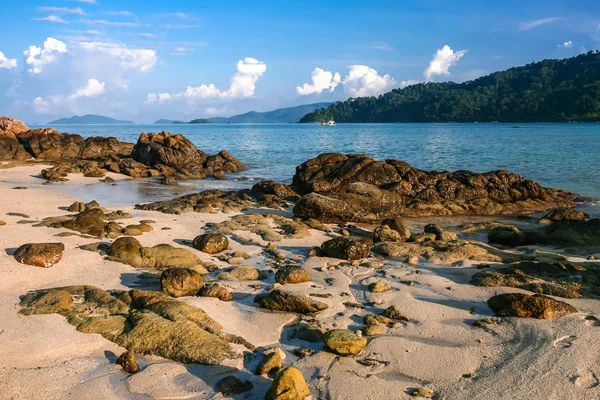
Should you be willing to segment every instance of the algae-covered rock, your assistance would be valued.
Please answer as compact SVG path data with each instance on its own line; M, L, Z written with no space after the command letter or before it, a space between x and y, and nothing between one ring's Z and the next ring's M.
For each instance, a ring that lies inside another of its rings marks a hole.
M173 267L185 267L194 269L201 273L205 273L201 259L187 249L179 248L166 244L161 244L151 247L143 247L138 240L132 237L123 237L116 240L112 244L109 255L109 260L128 264L135 268L151 268L159 270L163 270Z
M328 308L327 304L314 300L306 296L293 294L276 289L268 293L256 296L254 301L259 303L261 307L276 311L281 311L294 312L302 314L316 313Z
M208 297L213 297L217 298L222 301L229 302L233 300L233 295L223 286L217 283L212 283L202 287L198 292L197 296Z
M221 234L213 233L215 234L205 234L197 236L193 241L193 247L203 252L210 254L214 254L218 253L227 249L229 245L229 241L225 235Z
M300 266L289 265L281 268L276 272L275 277L276 282L282 284L295 284L312 281L312 278L306 270Z
M249 380L243 381L231 375L224 378L217 382L216 386L219 391L225 396L244 393L249 391L253 389L253 385Z
M530 295L519 293L507 293L494 296L489 299L487 303L497 316L508 317L530 318L543 319L553 319L571 313L578 312L575 308L569 304L543 295Z
M361 240L345 238L335 238L322 243L321 248L325 255L329 257L350 260L359 260L368 257L372 246L368 242Z
M422 388L418 388L411 392L411 395L414 397L429 398L433 398L435 395L434 391L430 389L420 387Z
M222 280L242 281L259 280L259 271L255 267L251 266L239 266L233 268L229 271L222 272L217 275L217 279Z
M395 218L391 219L385 219L379 227L375 228L373 235L373 242L397 241L401 242L409 240L411 237L411 233L404 225L401 218Z
M520 230L516 227L512 226L507 226L505 227L496 227L491 229L488 233L488 240L492 243L496 243L509 246L519 246L523 244L526 239L526 235Z
M48 268L59 262L61 260L63 253L65 247L63 243L31 243L29 244L25 244L19 247L14 253L14 258L20 263L39 267Z
M185 268L173 267L163 271L161 275L161 291L173 297L195 296L204 284L202 277L196 270Z
M409 319L405 316L402 313L398 307L394 305L392 305L384 310L381 314L383 316L392 319L392 320L409 321Z
M310 342L318 342L322 341L324 330L314 323L302 323L298 325L297 334L297 338L303 340Z
M129 373L135 373L139 372L140 368L135 359L135 353L132 351L126 351L119 356L115 363L121 366L123 370Z
M291 367L286 367L278 372L265 396L265 400L304 400L310 395L310 391L306 382L301 372L295 368Z
M368 289L370 292L375 293L382 293L391 290L391 285L386 282L374 282L370 284L369 283Z
M550 211L543 216L540 220L540 222L545 222L572 221L582 221L592 216L582 211L571 208L562 207Z
M281 350L276 348L275 350L265 354L263 358L257 367L256 373L259 375L267 375L272 372L275 372L280 369L283 365L283 360L281 354Z
M26 315L45 314L59 313L57 314L67 313L73 310L73 298L66 290L54 289L45 292L37 293L36 292L25 295L21 300L20 304L22 308L19 313Z
M367 340L361 336L346 329L335 329L325 333L323 337L323 341L328 349L335 353L343 356L354 355L360 353L367 343Z

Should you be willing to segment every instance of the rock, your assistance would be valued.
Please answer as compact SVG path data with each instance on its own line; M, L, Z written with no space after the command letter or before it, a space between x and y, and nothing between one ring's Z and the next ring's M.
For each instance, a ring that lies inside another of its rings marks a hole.
M128 264L135 268L153 268L161 271L172 267L181 267L194 269L202 273L206 273L203 267L203 263L197 256L187 249L178 248L165 244L160 244L153 247L143 247L138 240L132 237L123 237L114 241L110 249L109 256L109 260Z
M374 282L370 284L369 283L368 289L370 292L375 293L382 293L391 290L391 285L390 285L386 282Z
M175 267L164 270L161 275L161 291L173 297L195 296L204 285L202 277L198 272L192 269Z
M0 160L26 160L32 157L30 154L26 152L24 148L18 139L19 135L29 130L29 129L25 123L17 119L10 117L0 117Z
M63 243L31 243L29 244L25 244L19 247L14 253L14 258L19 262L24 264L46 268L50 267L57 263L61 260L65 248Z
M383 316L392 319L392 320L409 321L409 319L403 315L399 308L397 306L393 305L384 310L381 314Z
M478 215L512 214L545 210L553 207L572 206L578 195L545 187L518 175L503 171L496 171L480 174L467 171L448 172L424 171L413 168L407 163L397 160L376 161L365 155L348 155L327 153L309 160L297 167L292 184L295 191L304 195L294 207L294 215L305 218L315 218L323 222L375 222L400 216L457 215Z
M496 227L491 229L488 233L488 238L489 242L494 243L510 246L516 247L522 245L526 239L526 235L522 232L516 227L512 226L508 226L506 227Z
M298 194L288 185L281 184L271 180L263 180L253 186L251 190L252 196L261 200L265 200L269 195L274 196L280 200L297 201L299 198Z
M196 249L209 254L215 254L225 250L228 248L229 244L228 238L224 235L220 234L204 234L196 237L193 242L193 247Z
M406 263L410 265L418 265L419 262L419 258L416 256L410 256L406 258Z
M365 336L376 336L380 335L384 333L384 329L382 325L369 325L365 327L364 327L362 331Z
M276 272L275 277L277 283L282 284L295 284L312 281L312 279L308 272L303 268L299 266L289 265L281 268Z
M328 308L327 304L317 301L305 296L293 294L276 289L268 293L259 295L255 297L254 301L260 304L261 307L276 311L284 311L305 314L315 313Z
M545 214L540 220L540 222L546 222L569 221L582 221L592 216L584 212L570 208L562 207L557 209L552 210Z
M363 317L363 323L368 326L377 325L386 325L394 323L394 320L382 315L368 314Z
M277 376L273 381L265 396L265 400L305 400L310 395L310 391L302 374L300 371L292 367L286 367L278 372Z
M337 329L326 332L323 337L323 341L326 347L333 352L339 355L345 356L352 355L356 355L360 353L367 343L366 339L346 329Z
M294 354L297 356L303 358L311 356L314 354L314 350L310 348L302 348L294 350Z
M266 354L257 367L256 373L259 375L267 375L272 372L277 372L283 365L283 360L281 356L281 350L275 349L279 351L274 351Z
M325 255L329 257L350 260L359 260L368 257L371 249L371 245L365 241L355 239L341 238L335 238L322 243L321 248Z
M600 218L593 218L585 221L574 221L554 222L537 230L533 230L527 231L527 236L539 243L557 246L570 247L579 247L590 248L594 251L600 248Z
M115 179L114 179L110 177L105 177L103 181L104 183L108 184L112 184L116 182Z
M197 295L204 297L213 297L217 298L222 301L229 302L233 300L232 294L223 286L217 283L212 283L207 285L200 288Z
M411 237L411 233L404 225L400 218L393 219L386 219L382 222L381 226L376 228L373 235L374 242L397 241L403 242L409 240Z
M81 213L81 212L85 211L86 207L84 203L78 201L73 203L68 207L68 211L73 212Z
M24 308L20 309L20 313L26 315L47 314L58 313L58 314L71 312L73 308L73 299L70 293L64 290L58 289L51 290L39 293L30 293L22 298L20 304Z
M322 341L324 330L320 328L317 324L313 323L300 323L297 330L297 335L298 339L304 340L310 342L318 342Z
M239 266L234 268L227 272L222 272L217 275L217 279L222 280L247 281L259 280L259 272L255 267L251 266Z
M497 316L544 319L553 319L568 314L577 312L577 309L567 303L553 299L553 298L541 295L530 295L519 293L507 293L494 296L489 299L487 303Z
M233 376L228 376L217 382L216 387L224 396L228 396L247 392L253 389L253 385L249 380L242 381L237 378Z
M135 359L135 355L133 351L126 351L121 354L115 363L121 366L123 370L129 373L135 373L139 372L140 368Z
M427 224L424 229L424 233L429 234L435 234L435 240L443 241L447 241L458 240L458 236L454 233L445 231L436 225L434 224Z
M412 397L432 398L436 395L435 394L431 389L423 388L421 387L411 392Z
M177 186L178 184L177 180L172 176L164 175L163 175L161 179L161 183L164 185Z

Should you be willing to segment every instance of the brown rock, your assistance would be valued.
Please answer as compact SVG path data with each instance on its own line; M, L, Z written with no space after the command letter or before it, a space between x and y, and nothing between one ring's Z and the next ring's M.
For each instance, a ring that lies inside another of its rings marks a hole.
M209 254L214 254L218 253L227 249L229 245L229 242L226 236L222 234L204 234L196 237L193 242L193 247L196 249Z
M20 246L14 253L14 257L18 262L29 265L47 268L52 266L60 261L65 247L63 243L31 243Z
M289 265L281 268L276 272L275 277L277 283L284 284L295 284L312 281L312 279L308 272L303 268L299 266Z
M325 255L329 257L350 260L358 260L369 256L371 248L370 244L365 241L355 239L343 238L335 238L322 243L321 248Z
M199 289L198 296L207 297L213 297L217 298L222 301L228 302L233 300L232 294L223 286L217 283L211 283Z
M197 271L187 268L169 268L162 272L161 277L161 291L173 297L195 296L203 286L204 284L202 277Z
M489 299L487 303L497 316L544 319L553 319L568 314L577 312L577 309L565 302L559 301L547 296L539 295L530 295L518 293L507 293L494 296Z
M265 400L305 400L310 395L310 391L301 372L292 367L286 367L278 372L265 396Z
M140 368L135 359L135 355L133 351L126 351L120 355L115 364L122 366L123 370L129 373L135 373L139 372Z
M276 289L268 293L256 296L254 301L260 304L261 307L276 311L285 311L303 314L315 313L328 308L326 304L312 299L306 296L292 294Z

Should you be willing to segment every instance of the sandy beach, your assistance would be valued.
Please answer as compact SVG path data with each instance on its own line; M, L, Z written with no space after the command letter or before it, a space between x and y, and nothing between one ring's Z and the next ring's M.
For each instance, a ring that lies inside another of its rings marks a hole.
M139 288L142 271L78 247L98 240L75 236L55 237L66 229L32 226L46 217L71 214L64 208L80 199L69 194L82 185L107 185L95 179L70 174L66 183L45 185L38 177L42 166L0 169L0 219L7 223L1 227L0 290L0 352L3 360L0 372L0 397L7 399L43 398L48 399L185 399L226 398L215 388L218 381L229 374L252 382L254 389L238 397L262 399L272 380L254 373L264 348L278 347L285 352L284 366L293 366L302 372L314 399L408 399L412 390L422 387L433 390L437 399L514 399L518 398L579 399L600 398L598 357L600 352L594 345L600 337L600 322L588 316L600 316L600 302L590 299L567 299L579 312L550 320L510 318L487 328L472 327L473 321L494 315L485 302L493 295L505 292L528 292L517 289L477 287L467 283L477 270L477 261L466 261L444 266L421 262L416 266L384 258L352 263L325 257L306 257L309 250L339 233L310 230L310 237L280 240L276 246L288 256L301 255L300 262L313 281L283 286L291 293L316 294L329 307L311 318L292 313L259 309L252 298L274 282L273 277L257 281L226 281L222 283L235 295L232 303L208 297L183 297L178 299L202 309L228 333L240 336L258 348L251 354L214 366L181 363L150 355L137 356L142 371L130 376L113 362L125 350L98 334L80 333L61 315L19 315L19 298L31 291L74 285L92 285L105 290ZM362 329L362 316L395 304L409 320L384 327L380 335L369 337L367 345L358 356L341 357L323 349L323 344L306 342L294 336L298 319L314 320L325 330L337 328ZM152 219L153 231L136 237L145 247L163 243L188 249L205 261L212 261L223 269L229 264L184 244L202 232L206 224L222 222L238 213L188 213L176 215L136 210L130 204L117 208L133 215L124 225ZM24 243L59 241L65 244L63 259L48 269L18 263L11 254ZM243 264L267 269L263 252L267 242L254 233L239 231L230 241L231 251L243 251L250 256ZM373 294L366 289L372 282L387 282L392 290ZM300 359L293 350L312 347L314 355ZM423 221L405 222L412 230ZM363 304L362 308L347 307L344 302Z

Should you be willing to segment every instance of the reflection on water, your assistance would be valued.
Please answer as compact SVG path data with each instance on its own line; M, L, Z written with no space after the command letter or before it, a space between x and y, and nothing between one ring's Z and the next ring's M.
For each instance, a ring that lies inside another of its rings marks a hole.
M600 176L597 165L600 160L600 124L520 124L521 129L514 129L511 124L339 124L334 127L323 127L313 124L198 124L194 125L103 125L91 126L73 125L55 126L60 131L81 134L85 137L100 135L115 136L120 140L135 142L141 132L165 130L183 134L203 150L211 154L226 149L248 166L247 176L257 176L289 183L297 165L323 152L362 153L380 159L393 158L403 160L418 168L453 171L461 169L483 172L500 169L510 170L548 186L557 187L600 198Z

